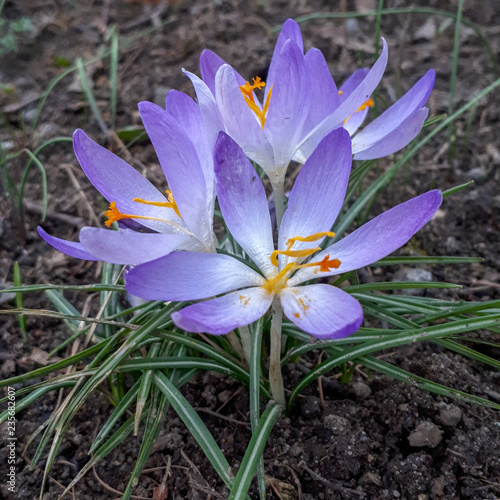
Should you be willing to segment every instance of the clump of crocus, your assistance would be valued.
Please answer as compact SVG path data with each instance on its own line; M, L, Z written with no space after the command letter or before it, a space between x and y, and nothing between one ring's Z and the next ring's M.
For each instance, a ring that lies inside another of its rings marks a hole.
M431 191L395 207L374 219L344 238L322 250L319 245L326 236L332 236L331 229L342 206L351 168L351 144L347 131L339 129L327 135L307 161L295 181L279 232L277 250L273 242L270 214L263 185L245 154L227 134L221 133L216 145L215 166L219 204L228 229L259 270L227 255L192 252L175 252L167 256L136 267L128 274L127 287L130 292L143 298L176 301L204 299L222 294L226 295L186 307L173 315L174 322L186 331L225 334L238 327L254 322L267 311L274 298L278 298L288 319L306 332L318 338L335 338L347 336L358 329L362 320L362 310L357 301L339 288L324 283L302 285L307 281L345 273L375 262L399 248L433 216L443 200L439 190Z
M434 85L435 75L433 70L429 70L405 95L362 130L357 132L373 102L371 95L382 78L388 59L388 48L384 39L381 55L370 70L364 69L358 70L338 89L321 52L313 47L304 54L302 37L298 24L289 18L284 24L275 48L266 82L258 78L248 81L212 51L205 50L200 57L202 80L193 74L185 72L193 83L204 119L211 129L211 138L215 143L215 131L222 130L228 133L240 146L249 158L259 164L269 176L274 192L279 223L283 205L283 184L286 170L292 158L303 163L311 154L324 136L336 128L345 127L352 137L352 151L355 159L365 160L379 158L393 153L405 146L419 133L428 114L428 109L424 107ZM256 91L264 92L261 101L257 96Z
M189 96L177 91L168 93L166 110L154 104L145 102L140 104L141 114L170 187L164 194L135 169L124 161L92 140L81 130L76 131L73 138L74 150L82 168L91 182L110 204L105 214L108 228L117 221L119 230L89 227L82 228L79 235L79 242L66 241L48 234L40 227L39 234L56 249L74 257L90 260L99 260L119 264L135 265L161 257L176 249L214 252L215 248L213 229L214 203L215 199L213 162L200 110Z

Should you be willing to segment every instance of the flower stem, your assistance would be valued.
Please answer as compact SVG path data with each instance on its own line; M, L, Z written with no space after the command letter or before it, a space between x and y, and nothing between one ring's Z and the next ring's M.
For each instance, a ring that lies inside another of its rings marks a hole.
M250 329L246 326L242 326L238 328L240 336L242 348L244 356L246 362L249 363L251 358L252 340Z
M242 360L247 360L244 358L246 358L242 345L236 334L234 330L231 330L226 336L227 339L230 343L236 353Z
M283 313L279 297L275 295L272 305L272 316L270 334L270 358L269 377L271 393L275 402L280 405L285 405L285 399L283 379L282 377L280 359L281 361L281 333Z
M284 191L284 179L279 179L275 181L271 181L271 185L272 185L275 209L277 228L279 229L284 212L285 208L284 206L285 202Z

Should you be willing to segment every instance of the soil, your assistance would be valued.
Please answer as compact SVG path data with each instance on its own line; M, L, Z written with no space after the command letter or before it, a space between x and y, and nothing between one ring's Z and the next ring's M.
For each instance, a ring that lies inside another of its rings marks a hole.
M79 126L99 142L126 159L160 187L163 178L150 144L141 140L126 149L113 131L141 125L136 103L148 99L160 104L171 87L194 95L181 67L199 74L198 59L203 48L211 48L246 76L265 75L277 35L268 31L288 18L314 13L375 9L376 0L246 2L239 0L159 2L31 0L7 1L3 10L7 20L28 16L33 20L33 31L20 37L18 52L4 55L0 67L0 104L4 119L0 140L6 155L26 148L32 151L54 137L69 136ZM498 414L489 409L454 401L358 368L350 384L342 384L336 371L306 389L291 413L279 420L264 451L269 499L494 499L500 497L500 429ZM500 298L500 182L499 99L493 93L456 121L453 129L439 133L403 168L372 209L373 215L433 187L445 190L473 179L475 184L446 200L437 215L402 252L420 255L464 255L484 258L484 262L458 266L423 266L435 280L461 283L464 288L451 292L426 292L428 296L481 301ZM390 61L378 93L381 109L410 87L429 68L437 69L436 87L428 103L433 117L459 108L495 79L497 70L477 33L465 25L461 30L455 100L450 101L454 23L445 17L429 13L382 16L381 33L390 45ZM5 179L0 197L0 282L11 287L13 262L19 262L24 283L94 284L101 265L73 259L52 250L36 235L43 207L40 170L35 167L28 173L22 213L7 197ZM208 499L227 498L227 491L178 417L171 411L134 494L139 498ZM103 203L77 164L69 142L46 146L38 155L47 173L49 211L42 227L61 238L75 239L82 225L102 225ZM247 390L232 380L210 373L195 378L182 391L197 409L236 471L250 437ZM420 343L383 354L386 360L415 374L500 403L499 372L433 344ZM315 46L322 50L338 83L362 64L371 65L374 57L375 18L363 17L354 19L313 19L301 24L306 49ZM15 317L0 318L0 371L3 379L45 364L44 356L70 335L62 322L47 318L27 317L27 327L36 356L24 345ZM112 409L106 398L97 392L77 415L64 441L43 498L55 499L86 462L90 443ZM127 440L73 488L73 499L118 498L126 485L140 445L140 436ZM477 25L497 58L500 51L500 4L471 0L465 3L464 16ZM32 444L16 458L18 492L11 494L2 479L0 494L7 498L37 498L43 470L28 468L36 446ZM18 450L27 445L30 435L49 417L57 402L57 395L48 395L17 416ZM110 125L110 56L96 57L109 45L112 26L120 33L116 127ZM89 62L84 68L108 133L97 125L75 73L63 76L67 64L79 58ZM286 387L292 387L319 360L317 352L285 368ZM421 6L456 12L458 0L405 2L388 0L384 7ZM362 281L400 279L409 269L383 267L360 273ZM19 185L28 159L25 153L6 164L15 183ZM25 294L25 308L51 308L43 293ZM61 76L37 120L37 104L53 78ZM74 292L64 296L81 311L88 296ZM3 445L0 451L0 475L5 479L8 451ZM3 309L15 307L13 299L0 297ZM379 173L391 163L391 158L379 161ZM97 308L98 296L88 304L90 314ZM165 478L167 493L162 496L158 486ZM167 456L171 459L170 475L165 477ZM499 351L487 348L487 354L498 357ZM253 488L251 498L259 497Z

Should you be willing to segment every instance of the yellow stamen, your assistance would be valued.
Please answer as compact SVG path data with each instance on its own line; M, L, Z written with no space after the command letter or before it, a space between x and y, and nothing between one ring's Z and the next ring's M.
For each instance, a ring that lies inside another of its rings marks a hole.
M284 255L297 258L306 257L311 255L320 249L320 247L316 247L318 248L299 250L276 250L272 252L270 259L273 265L277 267L278 266L278 262L277 255Z
M365 109L369 107L373 107L374 103L373 99L371 98L370 98L358 108L355 112L356 113ZM351 114L350 116L346 118L343 122L344 125L352 116Z
M333 237L335 236L335 233L331 231L326 231L328 232L321 232L315 233L306 237L298 236L288 239L286 245L287 245L287 249L291 248L291 247L295 241L304 242L309 242L316 241L326 236Z
M283 288L285 284L288 279L288 273L295 267L295 263L289 263L276 277L272 279L267 281L263 286L264 289L270 293L275 292L279 292Z
M167 197L168 201L166 202L155 202L146 200L139 198L133 198L133 201L139 203L155 206L161 207L172 208L179 217L181 217L178 207L176 203L170 190L166 190Z
M344 92L341 90L339 90L338 93L339 96L343 95Z
M254 90L261 90L265 86L265 82L262 81L260 77L254 77L252 86L247 80L246 84L239 87L245 98L246 103L250 108L256 115L261 125L262 129L264 129L265 122L271 96L272 92L272 85L270 88L266 100L262 109L260 107L255 101L253 93Z

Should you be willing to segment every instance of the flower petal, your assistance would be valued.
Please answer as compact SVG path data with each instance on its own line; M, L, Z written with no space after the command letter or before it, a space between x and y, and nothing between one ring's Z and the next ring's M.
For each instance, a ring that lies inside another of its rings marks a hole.
M206 134L210 150L213 151L219 130L225 130L225 128L214 96L207 85L198 77L192 73L183 70L185 75L190 79L195 90L198 103L205 125Z
M311 98L309 84L309 79L304 61L304 55L294 41L288 40L284 45L276 63L276 70L279 77L275 79L264 129L266 136L273 147L275 168L282 169L287 167L297 148L298 143L303 135L303 126L308 113Z
M283 47L288 40L293 40L303 54L304 49L303 46L303 41L299 25L292 19L287 19L283 25L274 50L268 73L267 83L265 91L265 98L267 98L270 86L273 85L277 74L279 78L282 78L277 68L277 61L281 53Z
M341 102L336 85L323 55L319 49L311 48L305 55L304 61L309 79L309 91L311 98L308 114L304 126L304 131L310 131L337 108Z
M388 50L386 41L382 38L383 44L383 48L380 56L362 81L336 110L305 136L299 148L303 157L307 158L312 152L323 137L330 131L342 125L344 120L348 118L368 100L380 81L384 73L388 58Z
M272 295L260 288L249 288L231 293L215 299L192 305L172 314L172 319L178 328L195 333L207 333L217 335L227 334L236 328L250 324L263 316L270 306L272 301Z
M385 137L391 132L396 130L404 132L405 125L405 121L416 114L415 113L423 107L433 89L435 78L435 72L431 69L400 99L377 118L363 129L353 140L353 148L355 153L368 148ZM377 158L372 155L371 158Z
M227 63L215 53L210 50L206 49L202 51L200 58L200 67L202 78L214 96L215 96L215 77L218 70L222 65Z
M274 172L274 167L273 150L254 114L248 106L238 85L233 68L228 65L224 65L219 70L216 77L216 98L227 133L234 139L243 150L248 157L257 163L267 172Z
M203 171L201 167L195 147L189 137L163 108L151 102L141 102L138 106L146 129L150 137L183 220L191 232L211 250L212 246L212 220L210 214L212 210L210 204L214 199L207 194L207 187Z
M360 84L369 72L369 68L363 68L355 71L343 84L340 89L340 100L342 104ZM343 126L350 134L352 136L363 122L367 115L370 107L365 107L364 109L355 112L344 121Z
M325 284L315 284L299 287L285 287L282 291L280 297L284 312L288 319L304 331L315 337L322 339L342 338L350 335L359 329L363 320L363 312L360 303L350 295L338 288Z
M85 260L96 261L100 259L96 257L87 252L83 247L81 243L77 242L73 242L65 240L49 235L42 227L38 226L37 229L39 235L50 245L57 250L64 253L69 256Z
M318 268L301 268L288 282L290 287L311 279L340 274L371 264L390 254L402 246L431 219L441 204L443 196L439 190L432 190L397 206L376 217L349 235L332 245L313 257L313 261L318 262L328 255L332 258L338 259L342 262L339 268L326 273L320 272Z
M234 258L224 255L212 253L182 252L174 252L164 257L140 265L132 269L127 276L127 290L134 295L150 300L165 300L174 301L203 299L240 288L255 286L262 286L265 282L263 277L246 265Z
M416 111L399 124L398 128L388 131L384 137L377 138L382 130L376 131L372 128L373 135L364 134L366 128L353 138L353 152L355 160L366 160L380 158L395 153L404 147L410 142L419 134L428 115L429 109L425 107Z
M221 131L216 146L214 156L218 200L226 224L230 232L248 255L259 267L267 277L274 276L276 271L270 260L270 256L274 249L271 221L265 191L258 175L248 159L235 142L226 134Z
M128 230L113 231L108 229L85 227L80 231L80 240L85 250L96 257L100 260L117 264L126 265L135 265L156 259L168 254L190 239L197 240L185 234L141 233Z
M288 207L284 215L279 232L278 244L279 250L285 250L288 239L298 236L307 236L321 232L329 231L332 227L342 206L350 174L352 161L350 136L342 127L328 134L321 142L303 166L296 180L289 196ZM295 242L292 248L296 250L315 248L321 243L322 239L311 242ZM294 258L280 256L279 260L281 269Z
M76 130L73 136L74 151L84 172L92 183L109 202L115 201L118 208L123 213L167 219L176 222L181 222L172 209L158 207L137 203L132 200L135 197L157 202L167 202L166 198L142 175L122 159L99 145L87 136L83 130ZM165 223L157 221L140 219L141 224L151 229L163 232L165 228Z
M214 174L212 149L210 149L205 131L205 127L202 115L200 109L196 104L191 97L179 91L173 90L167 94L166 103L166 111L174 120L190 139L196 150L198 157L205 179L207 190L207 194L213 196L214 188ZM208 200L208 206L213 206L213 201Z

